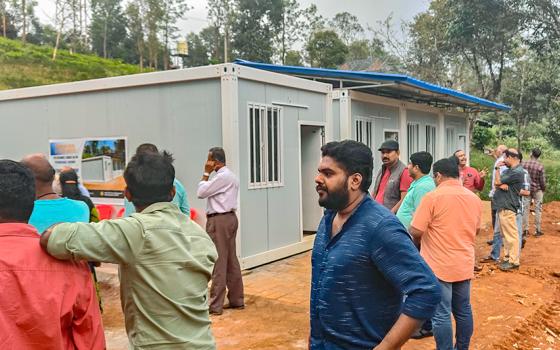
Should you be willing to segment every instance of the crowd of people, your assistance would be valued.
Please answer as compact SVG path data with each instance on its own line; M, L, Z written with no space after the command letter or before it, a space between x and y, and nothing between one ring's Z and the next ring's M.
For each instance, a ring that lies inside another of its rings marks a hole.
M99 214L74 169L64 168L57 174L45 154L31 154L18 162L0 159L0 349L105 349L105 340L101 317L103 310L94 268L101 263L118 263L121 301L130 349L216 349L209 315L221 315L224 308L245 308L243 281L236 253L237 215L239 179L226 165L226 154L221 147L210 148L197 191L197 197L207 201L205 230L189 218L190 207L184 185L176 178L172 155L151 144L140 145L125 169L125 218L99 221ZM309 349L397 349L409 339L433 335L438 349L468 349L473 330L473 318L470 302L471 281L475 271L475 238L482 225L482 202L475 193L483 189L488 172L470 167L464 150L459 150L450 157L435 161L429 152L411 153L407 165L401 161L398 141L386 140L379 148L383 168L373 177L373 152L363 144L349 140L324 144L316 181L319 205L325 208L312 251ZM500 145L494 152L496 160L492 174L492 212L494 231L491 254L481 261L498 263L502 271L519 269L521 248L529 230L528 214L534 201L536 236L542 235L541 216L545 179L538 149L533 150L531 160L523 163L521 151ZM451 324L455 319L455 337Z
M176 179L172 155L160 151L152 143L139 146L125 169L125 218L99 221L96 209L73 169L62 169L58 175L45 155L35 154L24 157L21 161L0 160L0 302L0 349L106 349L101 317L102 305L96 289L95 267L102 263L113 263L119 266L120 294L130 349L215 349L215 341L211 331L209 314L221 314L224 307L244 308L243 286L236 251L238 179L226 166L225 151L220 147L210 148L201 181L198 185L198 196L208 200L206 231L190 219L187 195L183 185ZM227 287L229 305L223 306ZM208 285L212 279L209 302Z
M400 161L399 143L388 139L378 148L383 165L375 178L372 194L368 193L373 177L373 159L371 150L360 142L347 141L333 142L323 145L319 173L316 179L319 202L326 210L318 231L312 255L311 322L310 349L398 349L410 338L421 338L434 335L437 350L468 349L473 332L473 315L470 301L471 281L479 267L475 264L475 239L482 227L482 202L476 192L483 191L487 169L479 171L469 166L465 151L459 150L449 157L434 162L429 152L418 152L410 155L408 165ZM543 165L538 161L540 150L534 148L530 161L522 163L522 154L519 150L501 145L493 153L496 159L492 176L491 196L494 231L492 256L482 260L498 263L499 270L508 271L519 269L523 235L528 235L528 215L532 199L535 203L536 217L536 236L542 235L540 220L545 182Z

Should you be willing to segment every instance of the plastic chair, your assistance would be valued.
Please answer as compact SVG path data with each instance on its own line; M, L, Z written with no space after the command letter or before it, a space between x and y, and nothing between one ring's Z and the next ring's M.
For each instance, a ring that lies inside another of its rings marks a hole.
M116 218L122 218L125 212L125 208L123 207L124 208L120 208L117 213L116 216Z
M96 206L99 212L99 219L102 220L112 219L115 210L113 205L105 204L98 204Z

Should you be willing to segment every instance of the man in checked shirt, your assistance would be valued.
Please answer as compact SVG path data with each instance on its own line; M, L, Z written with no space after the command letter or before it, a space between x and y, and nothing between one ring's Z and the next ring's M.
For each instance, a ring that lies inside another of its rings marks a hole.
M533 199L535 206L535 236L540 236L543 234L541 230L542 206L543 196L546 189L544 166L538 160L541 154L541 150L538 148L534 148L531 155L531 159L523 163L523 166L529 174L530 178L530 195L523 198L524 209L523 216L523 234L527 237L529 228L529 215L531 202Z

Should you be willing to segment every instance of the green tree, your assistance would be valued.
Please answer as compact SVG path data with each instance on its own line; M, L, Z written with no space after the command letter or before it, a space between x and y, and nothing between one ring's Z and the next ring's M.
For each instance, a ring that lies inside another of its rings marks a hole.
M208 47L212 49L211 61L215 63L224 62L228 61L231 56L232 51L230 42L232 37L231 32L233 24L236 20L237 14L237 5L236 0L208 0L208 17L211 23L211 26L207 27L204 33L201 32L201 37ZM220 52L217 51L219 48Z
M530 53L526 53L514 64L508 72L508 79L504 82L503 96L503 100L513 108L510 114L514 119L516 127L516 133L518 148L530 136L531 132L534 128L530 127L532 123L539 123L548 118L550 110L554 110L555 100L559 94L560 90L559 79L560 73L560 69L556 63L546 60L541 60Z
M224 55L224 36L220 32L219 28L212 25L203 29L199 34L202 44L206 48L208 55L210 64L216 64L220 63L225 62ZM231 45L227 48L229 52L228 57L232 56L231 55Z
M300 8L297 0L281 0L281 16L279 29L277 37L275 39L275 44L282 64L286 64L287 56L288 52L292 49L295 44L304 40L304 30L301 29L305 27L304 11Z
M160 0L162 13L160 28L162 40L162 44L164 49L163 58L163 64L164 70L169 69L169 49L170 41L178 38L178 30L177 24L178 20L184 17L185 12L189 10L189 8L184 0Z
M19 34L20 39L25 43L27 40L27 36L29 33L31 23L35 16L34 14L34 10L37 4L36 0L11 0L11 13L14 27L15 27Z
M491 145L495 142L496 136L491 128L479 125L475 125L474 130L473 128L472 144L474 148L483 151L485 147L487 147Z
M282 12L282 0L237 0L237 12L235 20L232 27L233 39L233 52L236 57L249 60L263 62L271 62L274 51L273 45L276 34L281 26Z
M495 99L500 95L503 80L504 70L511 61L515 49L520 41L519 33L524 29L526 19L525 14L522 10L522 0L437 0L433 2L444 1L440 13L435 14L441 19L445 18L446 24L445 31L445 41L441 51L452 56L460 56L470 67L474 73L478 86L480 95L486 98Z
M95 53L104 58L110 58L121 57L122 53L122 45L123 39L126 35L125 18L121 5L121 0L91 0L92 14L92 18L90 30L92 49Z
M329 23L332 28L338 35L341 40L348 46L352 41L356 40L359 36L364 34L364 29L356 16L348 12L340 12L342 13L337 13Z
M189 56L185 60L186 66L191 67L207 65L209 62L208 48L205 45L201 37L195 33L192 32L187 35L187 40L189 48Z
M285 60L286 61L282 64L293 66L302 66L303 64L303 58L299 51L293 50L291 50L286 53Z
M142 9L141 5L137 2L132 1L128 3L125 10L126 26L128 31L128 36L133 44L134 51L137 57L137 62L141 70L143 70L145 57L144 58L145 46L144 23L144 17L142 13Z
M313 34L306 46L310 62L312 67L335 68L343 63L348 52L348 48L333 30L324 30Z
M528 38L528 41L536 52L540 54L554 57L558 60L557 54L560 49L560 1L556 0L527 0L528 17L531 34Z
M445 46L446 9L444 1L433 1L427 11L417 15L409 26L410 46L408 51L407 70L417 77L421 79L441 85L448 85L450 66L449 62L451 58L442 48Z

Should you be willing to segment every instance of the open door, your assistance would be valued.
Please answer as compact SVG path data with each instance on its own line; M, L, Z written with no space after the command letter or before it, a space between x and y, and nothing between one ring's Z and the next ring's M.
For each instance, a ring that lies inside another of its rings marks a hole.
M324 125L301 125L300 127L301 179L301 201L302 228L304 236L315 234L323 214L323 210L318 203L318 196L315 189L316 185L314 181L317 174L317 169L321 155L321 148L324 143Z

